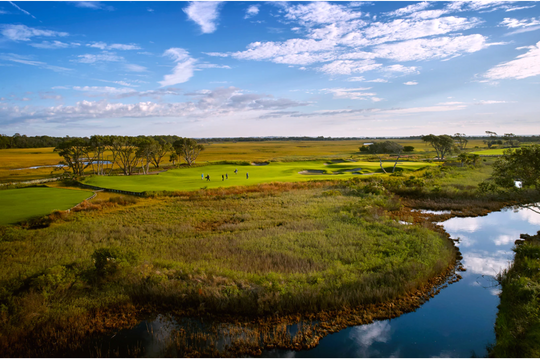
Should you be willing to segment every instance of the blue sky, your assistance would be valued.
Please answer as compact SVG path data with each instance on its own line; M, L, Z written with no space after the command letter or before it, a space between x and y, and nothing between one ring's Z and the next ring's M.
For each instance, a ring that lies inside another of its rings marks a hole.
M406 136L432 133L482 135L487 130L499 133L540 134L540 3L530 2L107 2L4 2L0 6L0 133L7 134L89 136L95 134L141 135L168 134L191 137L275 136Z

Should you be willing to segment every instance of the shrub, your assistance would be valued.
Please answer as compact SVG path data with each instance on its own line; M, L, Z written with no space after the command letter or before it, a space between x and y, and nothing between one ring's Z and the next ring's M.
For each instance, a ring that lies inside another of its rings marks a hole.
M412 146L404 146L403 151L406 152L410 152L414 151L414 147Z
M100 248L94 251L91 258L94 260L95 268L99 275L103 276L112 275L118 272L122 268L135 264L137 260L137 255L131 251L125 250L119 247L107 247L105 248Z

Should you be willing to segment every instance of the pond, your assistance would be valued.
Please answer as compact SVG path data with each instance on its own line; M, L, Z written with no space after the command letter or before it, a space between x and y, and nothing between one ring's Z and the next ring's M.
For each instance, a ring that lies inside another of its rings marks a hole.
M513 258L512 246L522 233L534 234L540 229L540 215L528 209L513 210L506 209L483 217L467 218L453 218L441 223L453 239L459 239L458 245L463 257L462 263L467 271L459 272L463 279L450 285L415 311L390 320L379 321L366 325L354 326L324 337L316 347L307 351L267 350L262 352L263 357L432 357L486 357L487 347L495 342L494 326L500 290L493 277L510 265ZM116 339L107 340L107 348L121 348L135 344L140 351L139 356L157 357L165 355L163 347L176 323L159 316L153 320L145 321L132 329L120 331Z

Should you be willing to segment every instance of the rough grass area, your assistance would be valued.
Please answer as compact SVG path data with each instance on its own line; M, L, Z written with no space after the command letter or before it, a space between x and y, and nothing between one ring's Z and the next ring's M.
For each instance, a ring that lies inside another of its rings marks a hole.
M323 161L305 161L301 162L273 162L263 166L240 164L223 164L181 168L154 175L120 176L94 176L84 180L85 184L111 189L137 192L154 191L184 191L197 190L203 188L212 188L251 185L280 181L284 182L331 179L347 179L357 176L351 170L357 173L377 173L382 172L378 162L347 162L327 164ZM434 166L434 164L421 162L400 161L396 169L409 171L427 167ZM386 171L392 171L394 162L389 161L384 163ZM201 174L210 175L210 181L201 178ZM223 181L221 176L227 174L228 179ZM233 173L238 168L238 174Z
M508 149L500 148L496 148L498 149L490 149L478 151L471 152L474 154L483 155L503 155L503 152Z
M30 230L10 226L1 228L0 299L0 348L6 349L39 325L115 304L152 304L158 307L192 309L202 312L250 314L254 315L314 311L360 305L388 300L427 283L428 279L438 275L452 263L455 255L452 243L439 234L418 225L403 225L386 216L386 211L400 209L399 200L384 196L325 187L320 183L302 183L294 190L291 184L264 186L253 192L230 191L219 196L219 190L199 191L188 197L141 199L137 202L115 200L118 206L106 206L105 202L95 203L86 211L70 214L47 228Z
M495 327L497 340L495 346L491 349L490 357L507 358L540 358L540 232L534 236L525 236L526 240L515 247L515 258L512 267L499 277L502 287L501 301Z
M49 214L55 210L66 210L76 205L92 195L92 191L78 190L72 190L39 186L41 187L31 187L16 189L0 190L0 225L12 224L32 218L43 216Z

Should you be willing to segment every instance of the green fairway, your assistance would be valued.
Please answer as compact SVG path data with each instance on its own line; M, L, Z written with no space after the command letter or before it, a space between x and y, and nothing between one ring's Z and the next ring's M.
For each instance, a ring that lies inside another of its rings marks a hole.
M484 150L472 152L473 154L484 155L503 155L503 152L509 149L504 149L500 148L502 149L494 149Z
M382 172L378 162L347 162L327 164L321 161L307 161L303 162L274 162L267 165L240 165L228 164L210 165L172 170L155 175L119 176L95 176L85 179L85 184L111 189L137 192L152 191L172 191L179 190L184 191L195 190L205 187L211 188L250 185L280 181L287 182L334 179L346 179L363 174L369 174L377 172ZM402 161L398 163L397 169L410 170L417 170L424 167L435 165L430 163ZM392 172L394 162L385 162L386 171ZM201 174L210 175L210 181L201 179ZM222 175L228 174L228 180L222 181ZM238 168L238 174L233 173ZM249 173L249 179L245 175Z
M0 192L0 225L4 225L14 223L35 217L47 215L55 210L65 210L71 208L85 199L91 196L92 192L80 190L72 190L44 187L29 187L29 188L2 190Z

